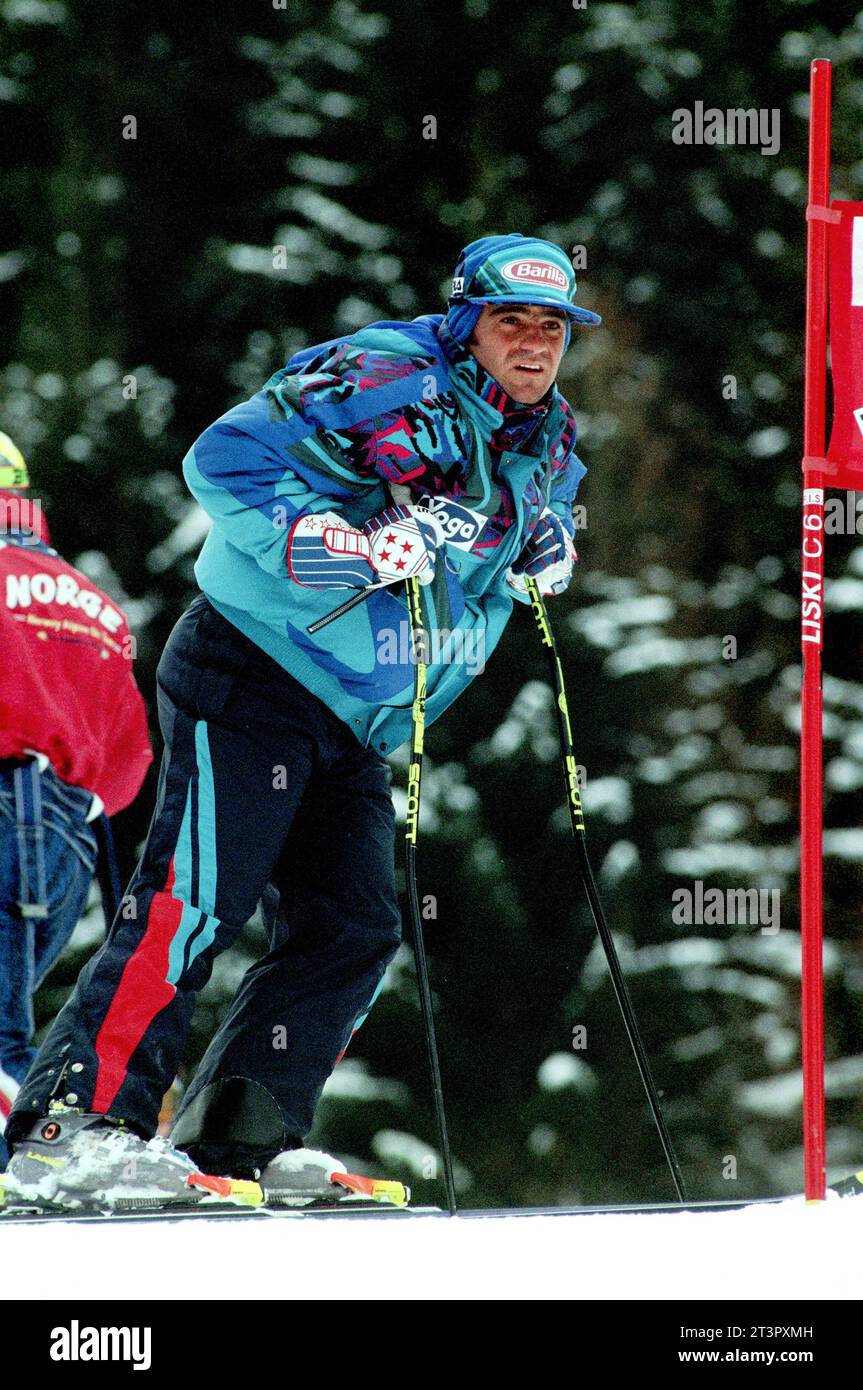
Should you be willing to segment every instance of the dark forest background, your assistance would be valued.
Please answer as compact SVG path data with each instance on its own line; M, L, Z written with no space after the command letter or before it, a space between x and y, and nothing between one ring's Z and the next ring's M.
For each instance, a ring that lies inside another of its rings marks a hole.
M439 311L460 247L479 234L520 230L586 250L578 301L604 314L602 328L576 334L559 382L577 412L586 477L576 579L552 610L567 673L578 760L585 768L590 851L691 1193L733 1197L801 1188L797 790L799 532L808 63L816 55L834 60L834 196L863 198L863 11L849 3L652 0L632 5L472 0L447 5L254 0L189 7L161 0L5 0L1 7L0 425L22 448L60 551L127 608L138 642L137 674L154 720L154 667L172 626L195 592L193 565L207 520L185 492L179 461L204 426L260 386L294 349L375 320ZM547 676L528 610L519 609L484 677L428 734L419 860L420 892L437 900L427 931L461 1201L472 1206L665 1199L672 1192L574 868ZM825 693L828 1154L831 1177L863 1161L863 947L861 941L863 734L863 543L842 533L830 543ZM410 949L401 948L381 999L329 1085L310 1142L369 1170L407 1176L420 1202L442 1199L434 1174L435 1134ZM696 104L779 112L782 144L773 156L748 146L673 143L672 112ZM672 892L700 880L706 887L779 889L782 927L674 924ZM186 1057L191 1068L262 937L252 923L202 996ZM96 891L87 916L39 999L40 1028L54 1014L103 929ZM155 771L135 805L114 822L124 880L131 872L154 803ZM393 757L403 811L406 751Z

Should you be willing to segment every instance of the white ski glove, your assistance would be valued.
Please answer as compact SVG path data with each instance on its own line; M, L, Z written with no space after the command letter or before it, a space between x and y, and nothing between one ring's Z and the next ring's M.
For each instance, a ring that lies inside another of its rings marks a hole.
M434 578L436 551L446 541L442 523L432 512L418 504L399 504L367 520L363 527L363 532L370 542L372 563L375 567L379 581L386 583L417 576L421 585L429 585Z
M299 517L292 527L287 539L287 560L289 576L302 586L319 589L364 588L379 584L384 585L415 577L425 586L433 581L436 551L445 539L442 525L430 511L414 503L391 507L366 521L361 529L352 526L334 512L309 514Z

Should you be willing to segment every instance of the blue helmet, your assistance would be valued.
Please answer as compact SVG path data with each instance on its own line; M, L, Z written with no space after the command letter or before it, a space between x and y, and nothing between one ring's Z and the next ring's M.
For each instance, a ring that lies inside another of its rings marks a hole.
M567 255L555 243L511 233L480 238L463 249L454 273L447 317L450 329L457 341L464 343L472 332L484 304L509 303L544 305L562 310L567 316L567 347L572 322L593 325L601 323L600 316L573 303L576 290L574 270Z

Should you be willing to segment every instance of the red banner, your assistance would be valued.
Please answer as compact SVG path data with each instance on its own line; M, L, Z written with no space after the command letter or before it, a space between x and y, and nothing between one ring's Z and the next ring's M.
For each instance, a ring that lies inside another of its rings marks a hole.
M834 399L833 426L827 456L828 463L836 466L835 472L828 467L824 472L824 482L831 488L863 489L863 202L833 200L830 210L839 217L829 225L830 349Z

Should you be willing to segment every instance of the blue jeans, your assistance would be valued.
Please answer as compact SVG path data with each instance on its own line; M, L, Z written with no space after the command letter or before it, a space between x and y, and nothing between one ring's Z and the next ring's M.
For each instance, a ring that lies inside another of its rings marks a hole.
M34 1030L33 996L66 945L86 907L97 858L97 840L93 828L84 821L93 799L88 791L61 782L50 767L40 774L36 761L20 764L0 761L0 1069L20 1085L36 1053L31 1041ZM0 1168L5 1160L5 1144L0 1136Z

